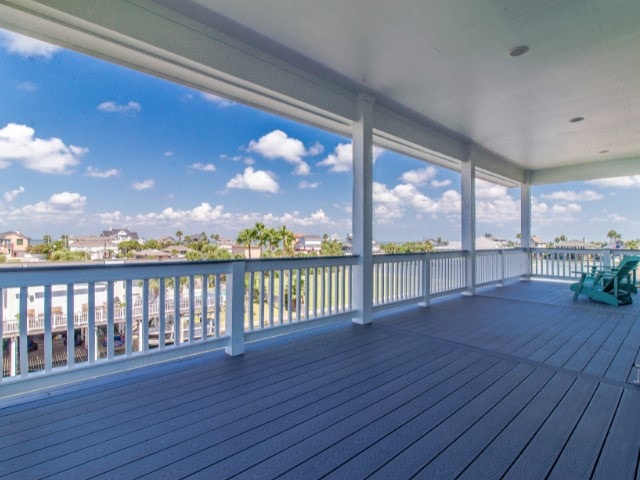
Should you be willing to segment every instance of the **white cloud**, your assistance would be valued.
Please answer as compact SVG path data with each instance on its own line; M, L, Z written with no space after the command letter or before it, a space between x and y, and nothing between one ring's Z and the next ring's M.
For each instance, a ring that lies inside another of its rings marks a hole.
M215 172L216 168L214 164L193 163L190 167L191 169L204 172Z
M14 161L20 162L25 168L49 174L69 174L72 167L80 163L80 157L87 153L88 149L71 145L66 146L60 138L41 139L34 137L35 132L32 127L10 123L0 130L0 168L7 168Z
M78 193L66 192L51 195L48 201L43 201L33 204L26 205L22 207L4 212L3 216L5 221L14 222L19 220L23 222L27 221L33 225L46 224L54 224L58 225L64 221L77 221L83 210L86 201L86 197Z
M444 179L446 180L433 180L430 185L435 188L440 188L448 186L452 184L452 181L448 179Z
M279 190L279 185L272 173L260 170L255 171L251 166L244 169L244 173L238 174L229 181L226 186L227 188L240 189L246 189L260 192L277 193Z
M86 176L97 178L108 178L117 176L120 174L120 170L114 168L106 170L102 170L91 166L87 167Z
M334 149L333 153L329 154L325 159L317 163L318 166L322 166L329 167L329 172L344 173L352 171L353 159L353 152L352 143L339 143ZM375 146L373 148L373 160L374 164L377 159L385 150Z
M634 176L629 176L610 178L600 179L588 181L585 183L592 185L603 187L610 187L633 188L640 188L640 175L632 175Z
M568 190L570 191L559 191L548 194L542 194L541 197L547 200L558 201L574 202L581 201L593 201L602 199L604 197L602 195L592 190L587 190L580 192L574 191Z
M132 183L132 187L137 190L145 190L153 188L156 182L152 179L145 179L147 180Z
M270 160L281 158L287 162L295 166L294 174L299 175L306 175L310 173L310 168L308 164L301 159L308 154L303 144L300 140L288 137L286 133L280 130L275 130L263 136L257 141L252 140L249 144L248 151L258 153Z
M317 141L307 149L307 152L309 156L316 156L322 154L324 151L324 146L319 142Z
M551 211L554 214L561 215L578 213L582 211L582 207L580 205L573 203L569 203L571 204L561 205L557 204L552 206Z
M190 210L175 209L172 207L167 208L158 213L153 212L145 214L140 214L136 216L136 222L142 225L149 225L164 224L168 222L172 225L184 225L190 223L209 224L224 220L229 220L232 218L231 214L225 213L223 205L212 206L208 203L204 202Z
M98 217L101 223L107 225L112 225L118 223L120 223L122 219L122 215L120 211L116 211L112 212L106 212L97 214Z
M400 180L404 183L411 184L417 186L421 186L425 185L432 179L436 176L436 169L432 165L427 167L418 169L405 172L401 175Z
M172 151L165 151L163 155L165 156L163 157L172 157L174 156L174 152Z
M108 101L100 104L97 107L98 110L109 113L122 113L127 114L131 113L140 112L141 108L140 104L134 101L130 101L125 105L116 103L112 101Z
M216 95L205 92L201 93L202 98L208 102L224 108L236 105L236 103L230 100L220 97Z
M22 186L21 186L16 189L8 191L4 193L3 197L6 202L12 202L19 195L25 191L24 187Z
M62 50L60 47L53 45L25 36L11 32L5 31L0 33L0 37L2 38L2 43L8 52L17 54L27 58L39 57L47 59L51 59L56 52Z
M258 218L265 224L271 224L293 226L301 226L308 227L332 224L331 220L322 209L318 209L318 210L305 217L300 215L300 211L295 211L291 213L285 213L279 216L269 213Z
M313 189L318 188L321 184L321 182L312 182L303 181L299 182L298 187L300 189Z
M374 181L373 186L374 214L376 221L384 223L403 216L406 209L410 209L419 215L438 212L439 208L438 202L421 193L414 185L406 184L400 184L391 189L385 185Z
M78 193L66 192L62 192L60 193L54 194L49 198L49 203L57 207L69 207L74 209L78 209L84 206L86 199L86 197Z

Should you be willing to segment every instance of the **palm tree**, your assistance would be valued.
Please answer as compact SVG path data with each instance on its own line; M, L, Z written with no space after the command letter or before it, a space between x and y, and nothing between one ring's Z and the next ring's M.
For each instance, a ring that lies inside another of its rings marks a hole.
M43 243L46 245L50 245L52 242L52 236L48 234L45 234L43 237Z
M238 244L243 245L248 249L249 253L249 259L251 259L251 245L255 238L255 229L249 229L247 228L240 231L236 240Z
M558 237L555 238L555 243L563 242L567 241L567 237L563 234Z
M261 249L264 247L267 241L267 238L265 234L266 228L265 224L261 222L256 222L256 223L253 229L254 235L254 240L256 240Z
M293 256L293 245L295 241L295 234L291 231L284 224L278 231L278 235L283 245L283 253L286 255Z
M639 244L638 240L630 240L626 242L626 248L630 250L638 250L639 248Z
M177 233L175 234L178 239L178 243L181 243L182 235L183 237L183 232L179 230L175 232Z
M615 230L613 229L612 229L608 232L607 236L610 240L610 244L614 244L616 241L621 239L622 237L622 235Z

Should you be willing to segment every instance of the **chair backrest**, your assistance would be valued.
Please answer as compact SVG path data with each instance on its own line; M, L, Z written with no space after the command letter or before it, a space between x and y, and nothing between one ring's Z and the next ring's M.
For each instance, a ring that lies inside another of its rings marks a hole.
M634 256L624 255L619 264L615 269L615 273L614 277L618 277L618 280L622 279L626 277L632 272L637 269L640 262L640 256ZM607 281L605 287L608 285L613 283L613 277Z

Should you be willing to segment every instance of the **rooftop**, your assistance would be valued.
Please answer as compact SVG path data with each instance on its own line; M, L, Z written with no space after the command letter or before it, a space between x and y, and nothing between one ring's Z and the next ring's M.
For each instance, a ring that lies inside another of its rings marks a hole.
M246 355L234 358L215 352L0 401L1 455L4 474L30 478L84 478L96 475L124 478L147 476L215 478L271 478L281 474L286 478L407 478L411 476L453 478L579 478L633 478L638 466L640 416L636 415L640 388L632 383L639 373L633 366L640 344L640 303L616 308L581 300L575 304L566 284L532 281L482 289L473 297L456 296L434 302L428 309L413 309L382 317L369 326L342 325L295 338L270 340L248 345Z

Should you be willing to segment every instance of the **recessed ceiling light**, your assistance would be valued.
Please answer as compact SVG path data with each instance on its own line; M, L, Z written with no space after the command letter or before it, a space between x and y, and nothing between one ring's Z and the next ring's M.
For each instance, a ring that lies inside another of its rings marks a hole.
M605 149L606 150L602 150L597 153L604 154L609 153L609 150Z
M584 120L584 117L575 117L568 120L572 123L575 123L580 122Z
M528 52L529 51L529 47L525 45L521 45L513 48L509 51L508 55L511 57L518 57Z

